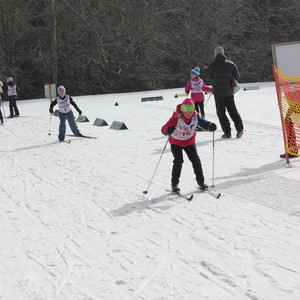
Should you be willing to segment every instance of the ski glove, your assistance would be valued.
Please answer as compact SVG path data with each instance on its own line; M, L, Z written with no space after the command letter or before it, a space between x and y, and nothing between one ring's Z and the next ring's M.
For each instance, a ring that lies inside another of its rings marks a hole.
M78 110L79 115L83 114L82 113L82 111L80 110Z
M216 124L214 123L210 123L208 126L208 131L210 131L214 132L217 128Z
M174 126L170 126L167 130L167 134L170 135L174 132L176 127Z
M50 115L51 114L55 113L53 112L53 108L50 108L49 111Z

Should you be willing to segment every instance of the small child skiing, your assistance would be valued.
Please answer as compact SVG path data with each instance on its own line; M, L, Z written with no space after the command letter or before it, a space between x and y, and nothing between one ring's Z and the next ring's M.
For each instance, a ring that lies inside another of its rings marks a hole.
M53 107L57 104L58 104L59 110L60 126L59 124L59 133L58 138L60 142L63 142L65 138L66 132L66 119L68 122L71 130L75 136L82 136L77 126L74 115L71 109L71 103L81 116L82 112L72 98L68 95L66 95L66 91L65 87L61 85L57 89L58 96L55 100L51 102L49 110L50 113L53 114Z
M165 135L169 135L169 141L171 145L171 151L174 157L172 170L171 187L173 192L180 193L180 188L178 187L183 161L183 155L182 150L184 150L192 164L196 176L196 180L201 190L206 190L209 188L205 183L200 157L198 155L195 142L196 140L196 128L199 124L204 129L208 131L215 131L217 128L215 124L205 119L200 117L199 113L195 111L195 104L190 98L184 100L181 104L177 105L176 110L166 124L162 126L161 132Z
M204 105L204 100L205 98L203 92L212 92L213 90L212 88L208 87L200 77L200 69L201 68L197 67L191 70L191 75L190 79L185 88L186 95L187 93L188 95L190 91L191 93L190 97L193 100L195 104L195 108L198 113L200 112L202 118L205 118Z
M14 81L12 77L8 77L7 80L7 93L9 101L9 106L10 114L8 117L8 118L19 117L20 115L17 105L16 100L17 102L17 86Z

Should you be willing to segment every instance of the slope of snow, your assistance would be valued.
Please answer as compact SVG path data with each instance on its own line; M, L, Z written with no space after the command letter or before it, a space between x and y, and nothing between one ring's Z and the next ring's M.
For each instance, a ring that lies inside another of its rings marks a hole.
M100 137L96 140L73 138L70 144L57 142L58 118L48 119L49 100L18 101L21 117L8 120L0 130L1 149L0 198L1 216L0 273L0 299L124 299L129 300L170 299L255 300L300 299L300 199L300 159L294 159L289 167L278 157L284 150L281 125L274 83L257 83L259 90L240 91L236 96L236 104L244 122L245 133L242 139L221 140L222 133L216 116L213 95L205 106L207 119L216 123L219 129L214 134L207 132L197 132L197 147L203 165L206 182L223 195L218 200L208 194L198 193L191 164L185 156L180 185L184 194L194 193L194 199L190 202L164 191L170 187L170 176L173 158L168 145L162 154L167 139L160 132L161 127L171 116L174 109L183 99L174 98L175 94L182 93L183 89L78 97L72 97L91 122L78 124L82 133ZM114 130L109 128L113 121L124 122L129 130ZM141 102L141 97L164 96L164 101ZM104 119L110 126L92 126L96 118ZM149 182L161 156L160 162L151 185ZM149 187L148 195L141 193ZM8 103L4 108L8 116Z

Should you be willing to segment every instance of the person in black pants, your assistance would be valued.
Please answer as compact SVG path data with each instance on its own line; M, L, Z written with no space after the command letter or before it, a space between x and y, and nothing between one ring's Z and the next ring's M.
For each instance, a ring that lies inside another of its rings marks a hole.
M10 115L9 114L8 118L18 117L20 114L17 105L16 100L17 102L17 87L12 77L8 77L7 80L7 93L9 101L9 105Z
M3 88L3 83L4 82L0 81L0 117L1 125L5 124L4 123L2 112L4 98L3 95L3 91L2 86Z
M237 66L231 61L227 60L222 47L217 47L214 51L215 61L209 64L205 74L205 77L212 80L213 92L215 100L217 116L218 116L221 127L224 133L221 138L231 138L231 126L228 118L226 114L226 109L234 124L235 128L237 132L236 135L237 138L241 138L244 130L243 123L242 119L237 109L235 104L232 83L232 79L238 80L240 75Z
M209 188L205 183L201 162L197 150L195 142L196 138L196 129L198 125L208 131L216 131L216 125L200 117L200 115L195 110L194 102L190 99L185 99L181 104L177 105L176 110L166 124L162 126L161 132L165 135L169 135L169 141L171 145L171 150L174 158L172 171L171 186L173 192L179 193L180 189L178 186L183 163L183 151L186 153L192 164L197 183L201 190L205 190Z

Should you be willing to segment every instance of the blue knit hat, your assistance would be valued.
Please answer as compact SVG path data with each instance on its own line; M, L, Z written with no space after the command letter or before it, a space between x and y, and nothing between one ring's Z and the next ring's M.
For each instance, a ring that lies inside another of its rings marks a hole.
M201 75L200 74L200 69L201 68L197 67L191 70L191 74L193 74L197 76Z

